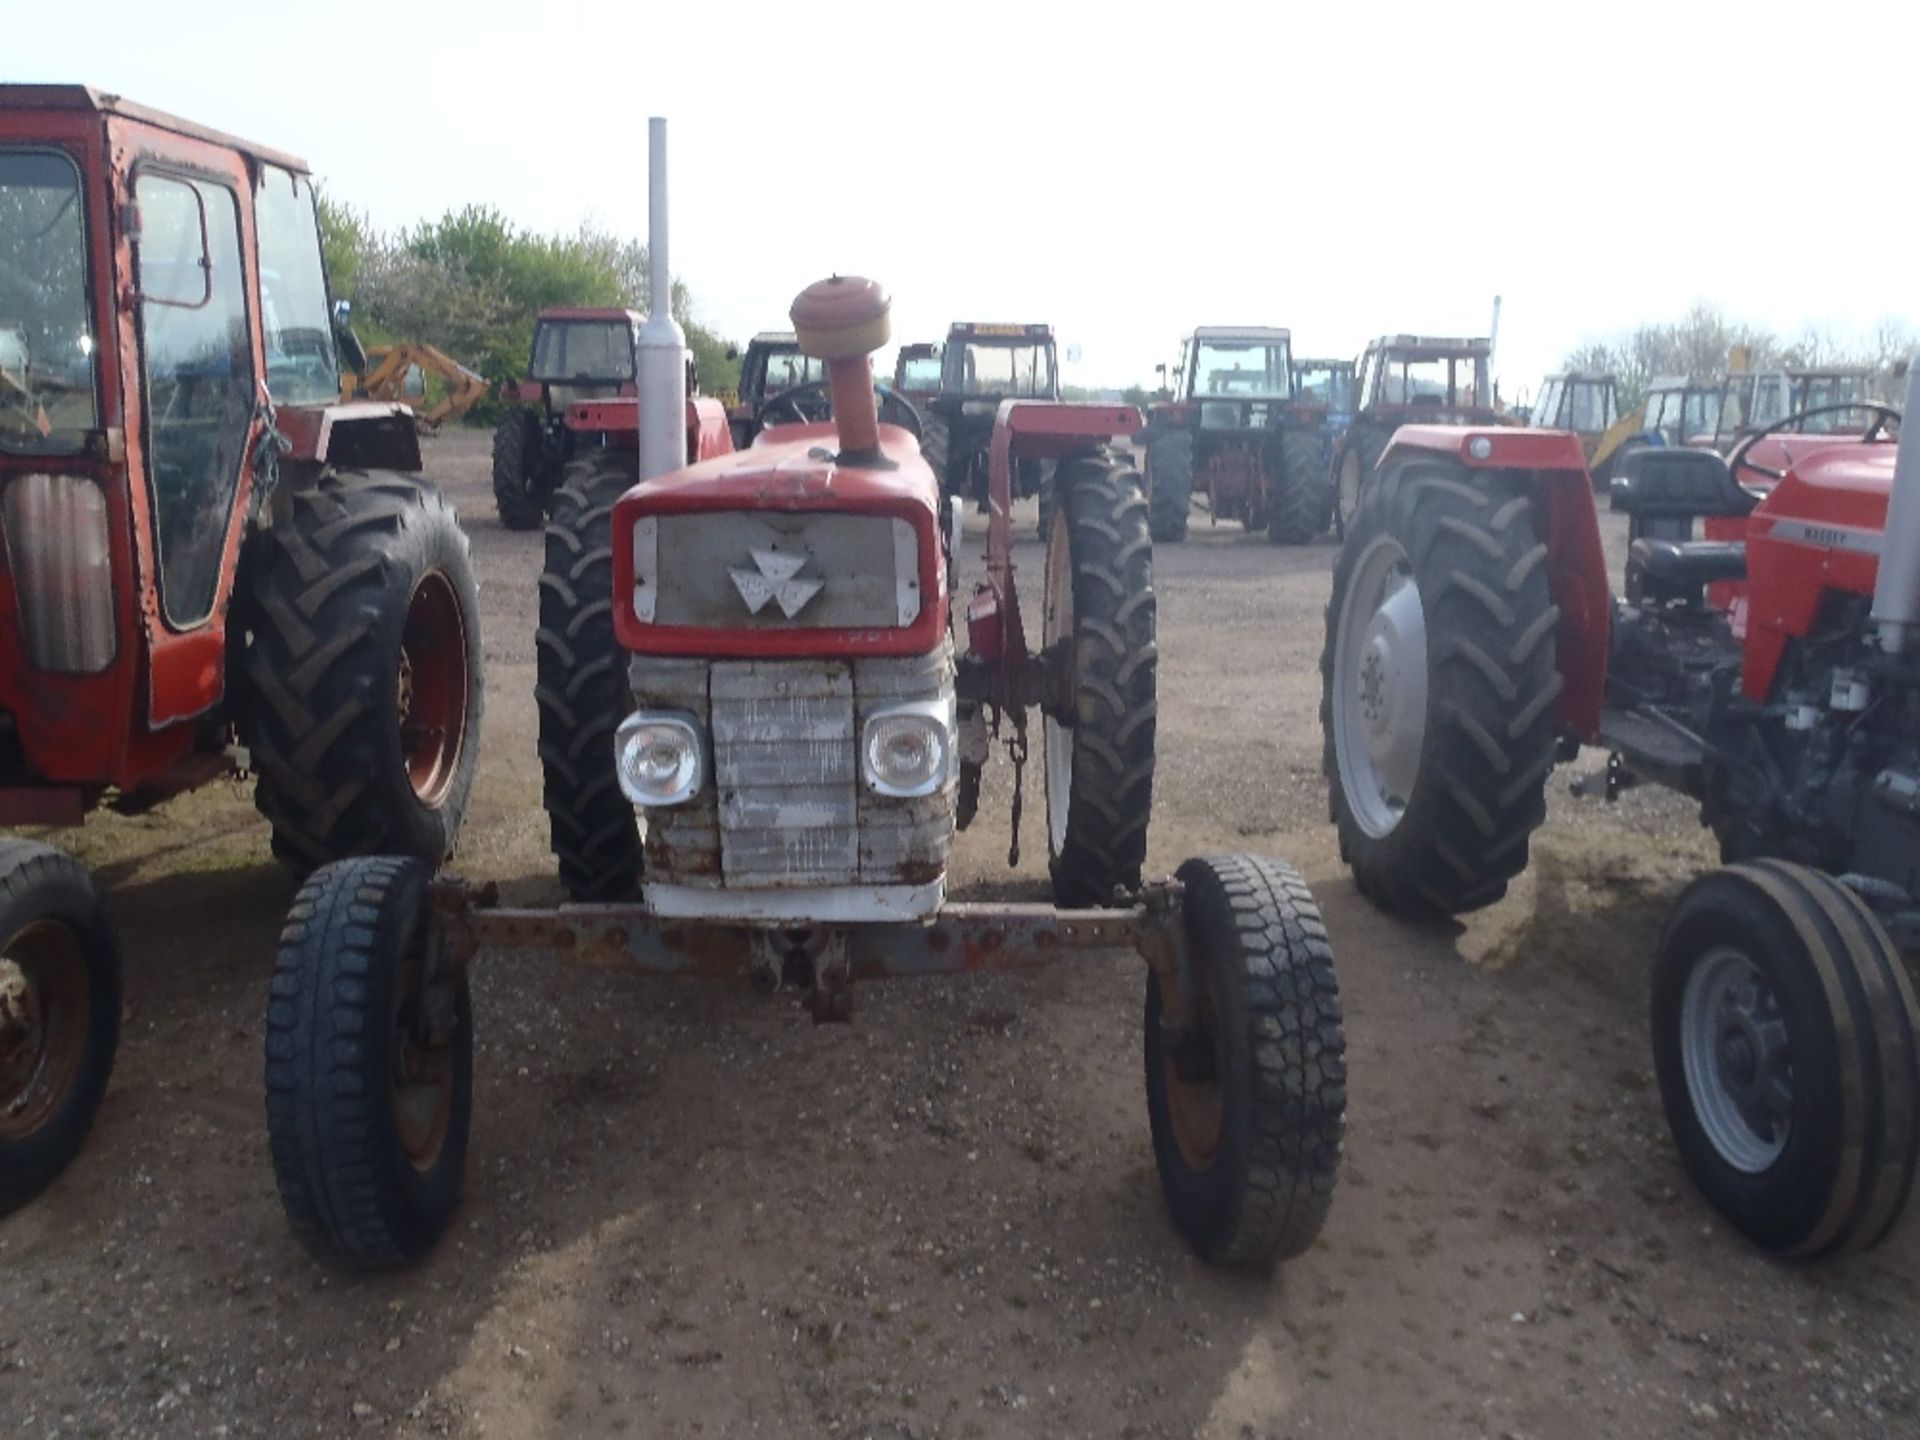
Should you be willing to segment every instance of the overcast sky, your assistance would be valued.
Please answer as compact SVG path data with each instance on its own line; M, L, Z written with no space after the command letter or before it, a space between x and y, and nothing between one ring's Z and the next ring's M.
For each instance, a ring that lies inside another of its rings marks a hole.
M646 229L645 117L670 118L674 263L704 320L732 338L786 325L786 305L806 282L833 271L874 275L894 293L896 339L939 338L950 319L1049 320L1082 357L1065 378L1083 383L1145 381L1194 323L1289 325L1299 354L1349 355L1383 331L1485 334L1495 293L1505 296L1497 367L1512 398L1575 345L1708 300L1743 320L1793 334L1811 322L1847 341L1885 317L1920 318L1909 270L1919 224L1911 93L1920 5L1827 3L1337 4L775 3L577 5L557 0L304 9L298 29L270 2L93 0L14 13L0 79L85 82L306 157L333 192L389 229L475 201L535 229L571 231L585 218L640 236Z

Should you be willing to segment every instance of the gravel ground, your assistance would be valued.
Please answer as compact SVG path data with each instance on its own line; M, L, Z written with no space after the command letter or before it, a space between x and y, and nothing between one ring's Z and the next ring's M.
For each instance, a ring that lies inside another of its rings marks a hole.
M1131 956L1101 956L1026 977L865 987L850 1026L814 1027L787 997L486 955L475 972L477 1107L466 1201L445 1244L412 1274L345 1278L314 1267L286 1234L267 1164L260 1081L263 995L274 936L291 895L243 789L217 786L140 820L102 816L67 842L106 878L129 942L128 1015L119 1071L88 1149L44 1199L0 1225L0 1436L690 1435L1278 1437L1881 1436L1919 1432L1920 1224L1863 1258L1803 1269L1767 1261L1728 1230L1690 1189L1665 1136L1645 1038L1645 966L1666 905L1711 855L1685 805L1647 790L1608 806L1567 797L1562 774L1528 874L1503 903L1461 925L1409 929L1360 902L1334 852L1320 768L1318 653L1332 547L1289 550L1200 525L1157 558L1163 660L1154 868L1206 851L1249 848L1289 858L1315 887L1339 953L1352 1073L1348 1156L1331 1220L1317 1248L1267 1281L1216 1273L1195 1262L1165 1222L1148 1147L1140 1070L1141 970ZM540 538L501 530L487 502L484 435L460 432L429 443L429 465L463 510L483 577L489 698L481 775L457 869L527 903L554 900L533 742L532 624ZM1005 869L1008 769L999 764L956 864L963 895L1040 898L1038 805L1029 805L1024 870Z

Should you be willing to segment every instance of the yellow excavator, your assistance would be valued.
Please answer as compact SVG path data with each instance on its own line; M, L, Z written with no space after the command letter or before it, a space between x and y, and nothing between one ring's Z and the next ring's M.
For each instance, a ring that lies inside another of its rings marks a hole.
M408 342L365 348L365 366L359 371L342 371L341 398L392 401L411 405L419 422L434 430L444 422L460 418L490 392L488 381L432 346ZM430 400L426 377L432 375L443 382L439 398Z

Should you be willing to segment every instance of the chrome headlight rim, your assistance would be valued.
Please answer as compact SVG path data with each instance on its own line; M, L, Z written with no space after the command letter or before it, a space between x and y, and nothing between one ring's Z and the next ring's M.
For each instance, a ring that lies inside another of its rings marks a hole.
M916 799L936 794L946 786L953 773L955 746L955 711L951 696L890 706L870 712L862 727L860 747L861 772L864 783L877 794L896 799ZM874 760L874 743L883 729L901 721L912 721L930 737L937 748L934 763L926 775L910 784L899 784L884 777Z
M697 717L687 711L639 711L631 713L618 725L614 739L616 774L622 791L632 804L645 809L663 809L687 803L704 789L708 767L705 733ZM645 787L636 779L628 748L646 732L665 732L679 740L683 759L676 782L668 788Z

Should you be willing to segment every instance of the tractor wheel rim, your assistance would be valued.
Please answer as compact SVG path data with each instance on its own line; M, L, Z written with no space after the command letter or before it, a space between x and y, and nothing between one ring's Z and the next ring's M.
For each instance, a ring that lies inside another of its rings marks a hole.
M1332 696L1337 768L1349 811L1368 835L1381 839L1397 828L1420 776L1428 709L1428 651L1423 602L1404 549L1389 536L1374 539L1356 561L1337 622Z
M1071 645L1075 627L1071 555L1063 496L1056 494L1045 560L1045 598L1042 629L1043 652L1064 638ZM1043 710L1042 729L1045 791L1050 854L1057 856L1064 849L1069 820L1074 748L1074 728L1057 720L1051 712Z
M30 923L8 939L0 953L0 1140L17 1141L33 1134L48 1122L70 1094L83 1064L91 1017L85 952L79 936L61 921L44 920Z
M403 630L397 694L401 753L413 792L421 804L434 809L444 802L458 772L465 747L469 684L466 625L451 580L437 569L423 576L412 594Z
M1213 1000L1196 972L1194 976L1198 993L1188 999L1194 1010L1194 1035L1186 1041L1189 1076L1183 1079L1176 1044L1164 1040L1162 1062L1173 1138L1185 1164L1196 1173L1209 1169L1218 1150L1225 1125L1223 1076L1224 1056Z
M440 1158L451 1121L454 1085L454 1042L452 1036L436 1046L429 1037L425 1011L425 939L418 941L401 974L396 977L392 1026L392 1106L397 1133L408 1162L421 1174L430 1171Z
M1779 996L1762 971L1744 954L1729 947L1716 947L1691 970L1683 992L1680 1016L1680 1056L1691 1107L1709 1143L1725 1163L1746 1174L1764 1173L1781 1156L1791 1135L1794 1083L1790 1038Z

